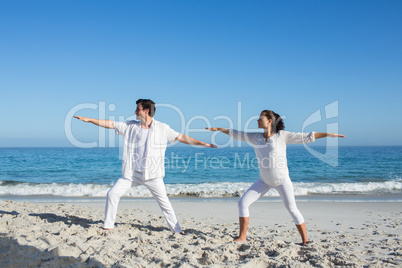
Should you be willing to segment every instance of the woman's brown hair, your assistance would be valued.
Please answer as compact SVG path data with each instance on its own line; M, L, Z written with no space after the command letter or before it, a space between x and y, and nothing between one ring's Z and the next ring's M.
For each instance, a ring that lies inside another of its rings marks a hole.
M260 113L263 115L272 120L272 131L275 133L279 132L280 130L284 130L285 128L284 123L282 119L278 114L271 110L264 110Z

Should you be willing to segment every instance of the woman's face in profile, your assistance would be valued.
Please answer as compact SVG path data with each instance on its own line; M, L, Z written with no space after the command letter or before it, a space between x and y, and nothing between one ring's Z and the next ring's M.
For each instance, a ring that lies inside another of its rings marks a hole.
M268 128L269 124L269 121L265 115L261 114L260 115L260 116L258 120L257 119L258 124L258 128L264 128L264 129Z

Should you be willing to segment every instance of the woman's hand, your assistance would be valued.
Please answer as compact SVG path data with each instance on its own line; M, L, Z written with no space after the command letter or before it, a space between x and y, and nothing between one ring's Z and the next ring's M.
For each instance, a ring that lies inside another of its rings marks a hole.
M219 128L213 127L215 128L206 128L207 130L214 131L219 131L225 134L229 135L229 129L223 128L221 128L217 127Z
M328 133L328 137L335 138L345 138L345 136L340 134L332 133Z
M222 128L218 128L214 127L216 128L206 128L207 130L214 131L218 131Z
M337 138L345 138L345 136L340 134L333 133L329 133L323 132L325 133L315 133L314 135L315 139L326 138L324 137Z

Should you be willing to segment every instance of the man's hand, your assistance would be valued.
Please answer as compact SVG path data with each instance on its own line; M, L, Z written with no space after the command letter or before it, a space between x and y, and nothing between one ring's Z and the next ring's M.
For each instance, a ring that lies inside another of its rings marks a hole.
M81 116L73 116L73 117L78 119L84 122L89 122L98 126L110 129L113 129L114 127L114 122L109 120L102 120L91 118L89 118Z
M217 146L213 144L206 143L192 138L187 135L183 134L179 134L176 138L177 141L187 144L192 145L198 145L204 147L217 148Z
M205 144L201 146L203 147L208 147L213 148L217 148L217 146L213 144L205 143Z
M90 118L85 117L81 116L73 116L73 117L78 119L84 122L90 122Z

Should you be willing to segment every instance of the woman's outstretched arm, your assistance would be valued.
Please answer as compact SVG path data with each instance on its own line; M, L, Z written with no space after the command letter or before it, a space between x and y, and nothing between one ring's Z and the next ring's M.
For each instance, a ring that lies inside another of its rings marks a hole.
M340 134L332 133L314 133L315 140L316 139L328 137L335 138L339 137L340 138L345 138L345 136Z
M219 131L228 135L229 135L229 129L223 128L206 128L207 130L214 131Z

